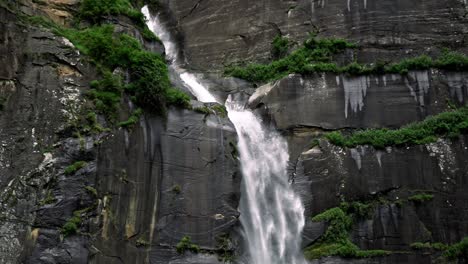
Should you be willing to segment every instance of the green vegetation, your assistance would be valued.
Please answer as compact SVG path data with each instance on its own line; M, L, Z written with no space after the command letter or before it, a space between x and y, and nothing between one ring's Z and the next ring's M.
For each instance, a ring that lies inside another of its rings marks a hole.
M446 136L451 137L456 137L461 134L468 132L468 107L465 106L451 111L444 112L434 116L426 118L424 121L408 125L396 130L382 129L372 129L361 131L354 133L349 136L345 136L341 133L336 131L326 134L326 138L333 144L343 147L354 147L360 145L371 145L377 148L383 148L387 146L393 146L425 144L437 141L437 138Z
M430 201L434 198L434 195L425 193L421 193L412 196L408 198L408 200L417 203L422 203Z
M80 169L86 166L88 164L84 161L78 161L73 164L65 168L64 173L67 175L71 175L73 174Z
M61 232L65 237L76 234L78 230L81 225L82 220L79 212L77 210L75 213L74 211L74 216L69 219L64 225L61 230Z
M272 43L271 52L272 57L276 59L282 58L286 56L288 51L289 46L289 42L288 38L279 35L275 37Z
M188 236L184 236L181 240L176 246L176 249L179 254L182 254L186 252L186 251L190 251L194 253L198 253L200 251L200 247L197 245L196 245L191 242L191 238Z
M57 34L65 37L70 40L81 53L86 55L96 64L102 79L91 82L91 90L86 94L94 103L97 114L103 114L111 124L115 122L123 93L129 95L140 108L160 114L165 114L167 105L174 105L182 107L189 107L190 97L171 85L165 60L159 55L145 50L135 38L123 33L115 33L113 25L104 24L106 16L122 14L131 18L144 35L144 29L148 30L145 24L144 16L137 9L133 8L129 0L84 0L81 6L80 18L92 22L92 26L84 29L76 28L64 28L43 17L22 17L27 23L44 26L51 29ZM135 119L134 115L128 122L122 122L121 126L130 126ZM124 83L122 77L125 73L131 83Z
M234 259L234 251L231 245L231 241L229 236L228 234L224 234L217 237L216 238L217 242L217 246L216 247L215 252L218 256L218 260L225 262L232 262Z
M244 67L235 66L226 68L225 74L244 79L253 82L265 82L279 79L291 73L308 74L319 72L329 72L337 74L345 73L351 75L362 75L391 73L406 74L411 70L424 70L432 68L436 68L459 71L468 69L468 56L452 51L444 50L439 58L433 59L425 54L418 57L406 59L396 63L389 63L381 61L372 64L366 65L353 62L347 65L341 66L332 61L332 56L341 53L347 49L353 49L358 46L341 39L319 39L312 36L299 48L286 56L288 45L287 39L279 37L275 38L272 45L272 55L276 60L268 64L250 64Z
M45 198L39 202L39 205L42 206L49 204L55 203L57 200L53 194L51 190L48 190Z
M85 186L85 190L91 194L94 195L92 196L96 198L98 197L98 193L96 189L94 187L90 186Z
M458 243L448 246L444 253L443 254L444 257L450 260L454 260L458 258L462 258L468 259L468 237L465 237Z
M449 247L445 244L441 243L434 243L424 242L426 243L420 242L415 242L417 243L413 243L409 246L413 249L418 250L432 250L443 251L447 249Z
M177 184L172 187L172 192L176 194L180 194L181 192L181 186Z
M201 106L203 107L198 107L194 108L194 111L199 113L207 115L211 114L211 112L210 108L206 106Z
M115 15L123 15L129 17L135 24L138 28L140 32L145 39L150 40L159 41L159 39L147 28L145 18L143 14L137 9L133 7L129 0L84 0L81 5L79 13L79 18L87 20L95 24L101 24L108 16Z
M455 260L461 258L468 259L468 237L465 237L459 242L452 245L447 245L439 242L435 243L431 243L427 242L425 243L419 242L413 243L410 245L412 249L419 250L430 250L443 251L442 257L448 260Z
M207 106L197 107L193 110L195 111L206 115L215 114L221 117L222 118L226 118L228 114L227 110L226 110L225 106L217 104L212 106Z
M381 250L360 250L349 238L349 232L353 223L353 212L358 215L356 216L369 214L368 213L369 208L365 205L357 202L351 204L345 203L338 207L332 208L312 218L312 221L319 222L328 222L328 228L317 243L305 249L305 257L310 260L328 256L337 256L353 258L365 258L386 255L390 253L389 251Z
M139 120L141 115L143 114L143 111L140 107L133 112L127 121L125 121L121 122L117 125L124 128L129 128L136 124Z
M136 246L139 247L146 247L150 246L150 242L145 239L142 237L140 237L136 242Z
M105 25L97 27L92 27L84 30L62 29L59 31L74 43L77 48L85 54L91 57L96 64L100 66L103 74L103 79L91 83L92 90L88 94L90 98L94 101L98 111L103 114L111 117L115 116L117 106L120 102L122 91L126 92L130 95L135 97L136 103L141 107L157 113L164 113L167 105L175 105L188 108L190 97L179 90L172 87L168 75L167 67L164 60L160 55L144 50L140 43L134 38L125 34L115 35L113 26L109 25ZM111 72L116 68L120 68L127 71L130 75L131 83L123 86L120 76L117 76Z
M287 56L278 60L276 60L269 64L250 64L245 67L229 67L225 70L225 74L255 82L264 82L279 79L291 73L308 73L318 71L334 71L337 66L331 62L333 55L340 53L349 48L356 48L356 45L348 42L342 39L320 39L312 37L305 41L303 47L296 50Z

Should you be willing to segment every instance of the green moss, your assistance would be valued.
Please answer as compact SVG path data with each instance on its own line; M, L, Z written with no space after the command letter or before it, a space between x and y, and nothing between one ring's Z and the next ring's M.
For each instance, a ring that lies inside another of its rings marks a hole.
M345 203L338 207L332 208L312 218L312 221L319 222L328 222L328 227L317 243L305 249L304 255L308 260L316 259L327 256L336 256L352 258L365 258L386 255L391 253L389 251L381 250L360 250L349 238L349 233L353 223L353 219L350 213L344 212L350 210L365 210L361 208L368 207L363 204L354 203L353 207L350 203ZM352 208L359 208L361 209L350 209ZM363 214L362 212L358 214Z
M201 106L203 107L198 107L194 108L194 111L200 113L207 115L211 114L211 112L210 108L206 106Z
M39 205L42 206L49 204L52 204L56 202L57 200L53 194L51 190L48 190L45 198L39 202Z
M422 203L430 201L434 198L434 195L425 193L421 193L412 196L408 198L408 200L417 203Z
M223 105L215 104L217 105L212 106L211 109L213 109L217 115L223 118L226 118L228 114L226 107Z
M86 166L88 164L84 161L78 161L73 164L65 168L64 172L66 175L70 175L73 174L80 169Z
M119 123L118 126L125 128L129 128L135 125L139 120L141 115L143 114L143 110L140 108L139 108L135 110L128 119L129 120L124 121Z
M96 189L94 187L90 186L85 186L85 190L91 194L94 195L92 196L96 198L98 197L98 193Z
M387 146L393 146L425 144L435 142L437 138L446 136L453 137L457 136L468 131L468 107L463 107L458 109L441 113L431 117L426 118L424 121L408 125L396 130L382 129L372 129L356 132L349 136L345 136L341 133L336 131L326 134L326 138L333 144L343 147L354 147L360 145L371 145L377 148L383 148Z
M468 237L466 237L463 239L458 243L448 246L446 250L443 254L444 257L450 260L454 260L459 258L463 258L468 259Z
M195 111L206 115L215 114L223 118L226 118L228 114L227 110L224 105L215 104L217 105L209 106L196 107L194 110Z
M70 218L63 226L61 230L61 232L65 237L76 234L77 233L79 228L81 225L82 220L79 214L75 212L73 217Z
M176 246L176 249L179 254L182 254L186 252L186 251L190 251L194 253L198 253L200 250L199 246L194 244L191 242L191 238L188 236L184 236L181 240Z
M436 243L424 242L426 243L421 242L411 243L410 246L411 248L417 250L434 250L443 251L447 249L449 247L445 244L441 243Z

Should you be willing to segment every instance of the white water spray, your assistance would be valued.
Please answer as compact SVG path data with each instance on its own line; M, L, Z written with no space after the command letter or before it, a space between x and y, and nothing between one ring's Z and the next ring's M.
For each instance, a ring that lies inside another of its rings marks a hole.
M171 36L167 30L165 29L158 16L151 16L149 10L147 6L142 8L142 12L145 16L147 20L147 25L153 32L162 42L165 48L167 58L171 61L170 67L178 74L186 86L197 99L202 102L217 102L214 96L210 94L208 90L199 82L194 74L188 72L181 67L181 61L177 47Z
M242 104L232 100L230 95L226 103L229 118L235 126L239 138L238 147L243 176L242 180L241 195L239 210L241 214L240 219L242 225L247 255L243 261L247 264L306 264L300 249L301 233L305 223L303 206L299 197L294 192L288 181L287 165L289 158L287 142L276 132L267 130L262 124L261 120ZM209 102L214 98L204 86L198 81L194 75L182 69L180 65L177 49L169 34L164 28L157 17L151 17L146 6L142 11L148 19L148 25L165 45L167 55L173 63L176 71L188 86L195 96L202 102Z

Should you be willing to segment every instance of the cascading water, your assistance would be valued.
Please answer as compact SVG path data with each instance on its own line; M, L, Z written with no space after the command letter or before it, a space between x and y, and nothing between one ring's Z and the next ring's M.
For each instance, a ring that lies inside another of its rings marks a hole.
M288 181L287 164L289 159L287 142L275 132L268 131L261 125L261 120L250 111L228 98L226 105L230 119L235 126L239 138L238 147L240 155L243 177L240 209L243 232L249 254L249 259L247 263L258 264L270 263L275 264L294 264L305 263L300 250L300 237L305 222L303 213L304 209L299 197L294 193Z
M275 131L268 131L262 124L261 120L240 103L233 100L230 96L226 102L229 118L235 127L239 138L238 146L243 176L240 205L241 221L247 254L243 262L247 264L301 264L306 263L301 253L300 244L301 234L305 221L303 213L304 209L299 197L294 193L288 181L287 164L289 159L287 142ZM157 18L150 15L148 8L144 7L142 11L148 19L148 25L161 40L165 46L167 55L172 62L174 69L192 92L201 102L214 102L214 98L204 86L198 81L194 75L181 68L176 45L171 39L170 35Z
M165 49L167 58L171 61L170 67L178 74L186 86L197 99L202 102L217 102L214 96L210 94L208 90L204 86L200 84L195 75L192 74L183 69L181 66L182 61L178 55L178 51L176 45L168 31L165 29L158 16L151 16L149 10L147 6L142 8L142 12L145 16L147 20L147 25L159 39L163 42Z

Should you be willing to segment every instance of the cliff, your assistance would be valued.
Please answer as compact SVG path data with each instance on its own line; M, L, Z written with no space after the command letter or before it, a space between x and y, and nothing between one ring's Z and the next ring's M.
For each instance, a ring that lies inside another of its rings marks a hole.
M222 0L166 0L162 1L132 1L132 9L137 10L148 3L154 12L159 12L176 39L185 59L184 66L194 71L211 91L223 101L230 95L240 98L273 129L279 131L289 144L289 180L305 206L306 223L301 244L310 263L467 263L466 247L458 254L448 254L450 245L456 245L468 235L467 207L468 149L467 127L461 127L455 135L437 130L429 141L410 141L399 144L337 144L327 136L331 131L350 136L367 129L401 129L410 124L420 124L430 117L463 109L468 95L468 71L464 68L423 67L400 73L388 72L357 74L346 72L289 72L273 80L251 82L223 74L228 66L277 61L272 51L272 43L277 36L288 37L288 55L300 48L311 35L323 39L338 37L357 45L331 57L333 62L343 67L353 62L374 65L383 60L388 65L424 54L437 58L447 49L466 54L465 36L468 31L465 2L458 0L373 1L359 0L228 1ZM107 63L85 52L82 39L65 34L66 29L84 30L93 26L93 21L79 16L82 2L73 0L21 1L2 0L0 6L0 215L0 263L206 263L241 262L243 253L238 210L242 177L239 168L235 129L227 117L213 105L186 99L189 105L158 96L148 98L162 101L159 112L144 104L147 93L133 90L146 85L142 82L132 86L138 78L131 63L111 66L112 76L121 76L123 87L111 110L100 108L94 80L105 80ZM112 36L129 35L147 52L164 55L164 48L158 39L147 35L143 26L129 13L107 14L97 25L113 24ZM343 229L345 240L367 253L326 251L326 234L340 219L351 219L351 225ZM170 77L174 84L183 86L172 71L154 81L158 86ZM321 220L316 217L331 209L344 214Z

